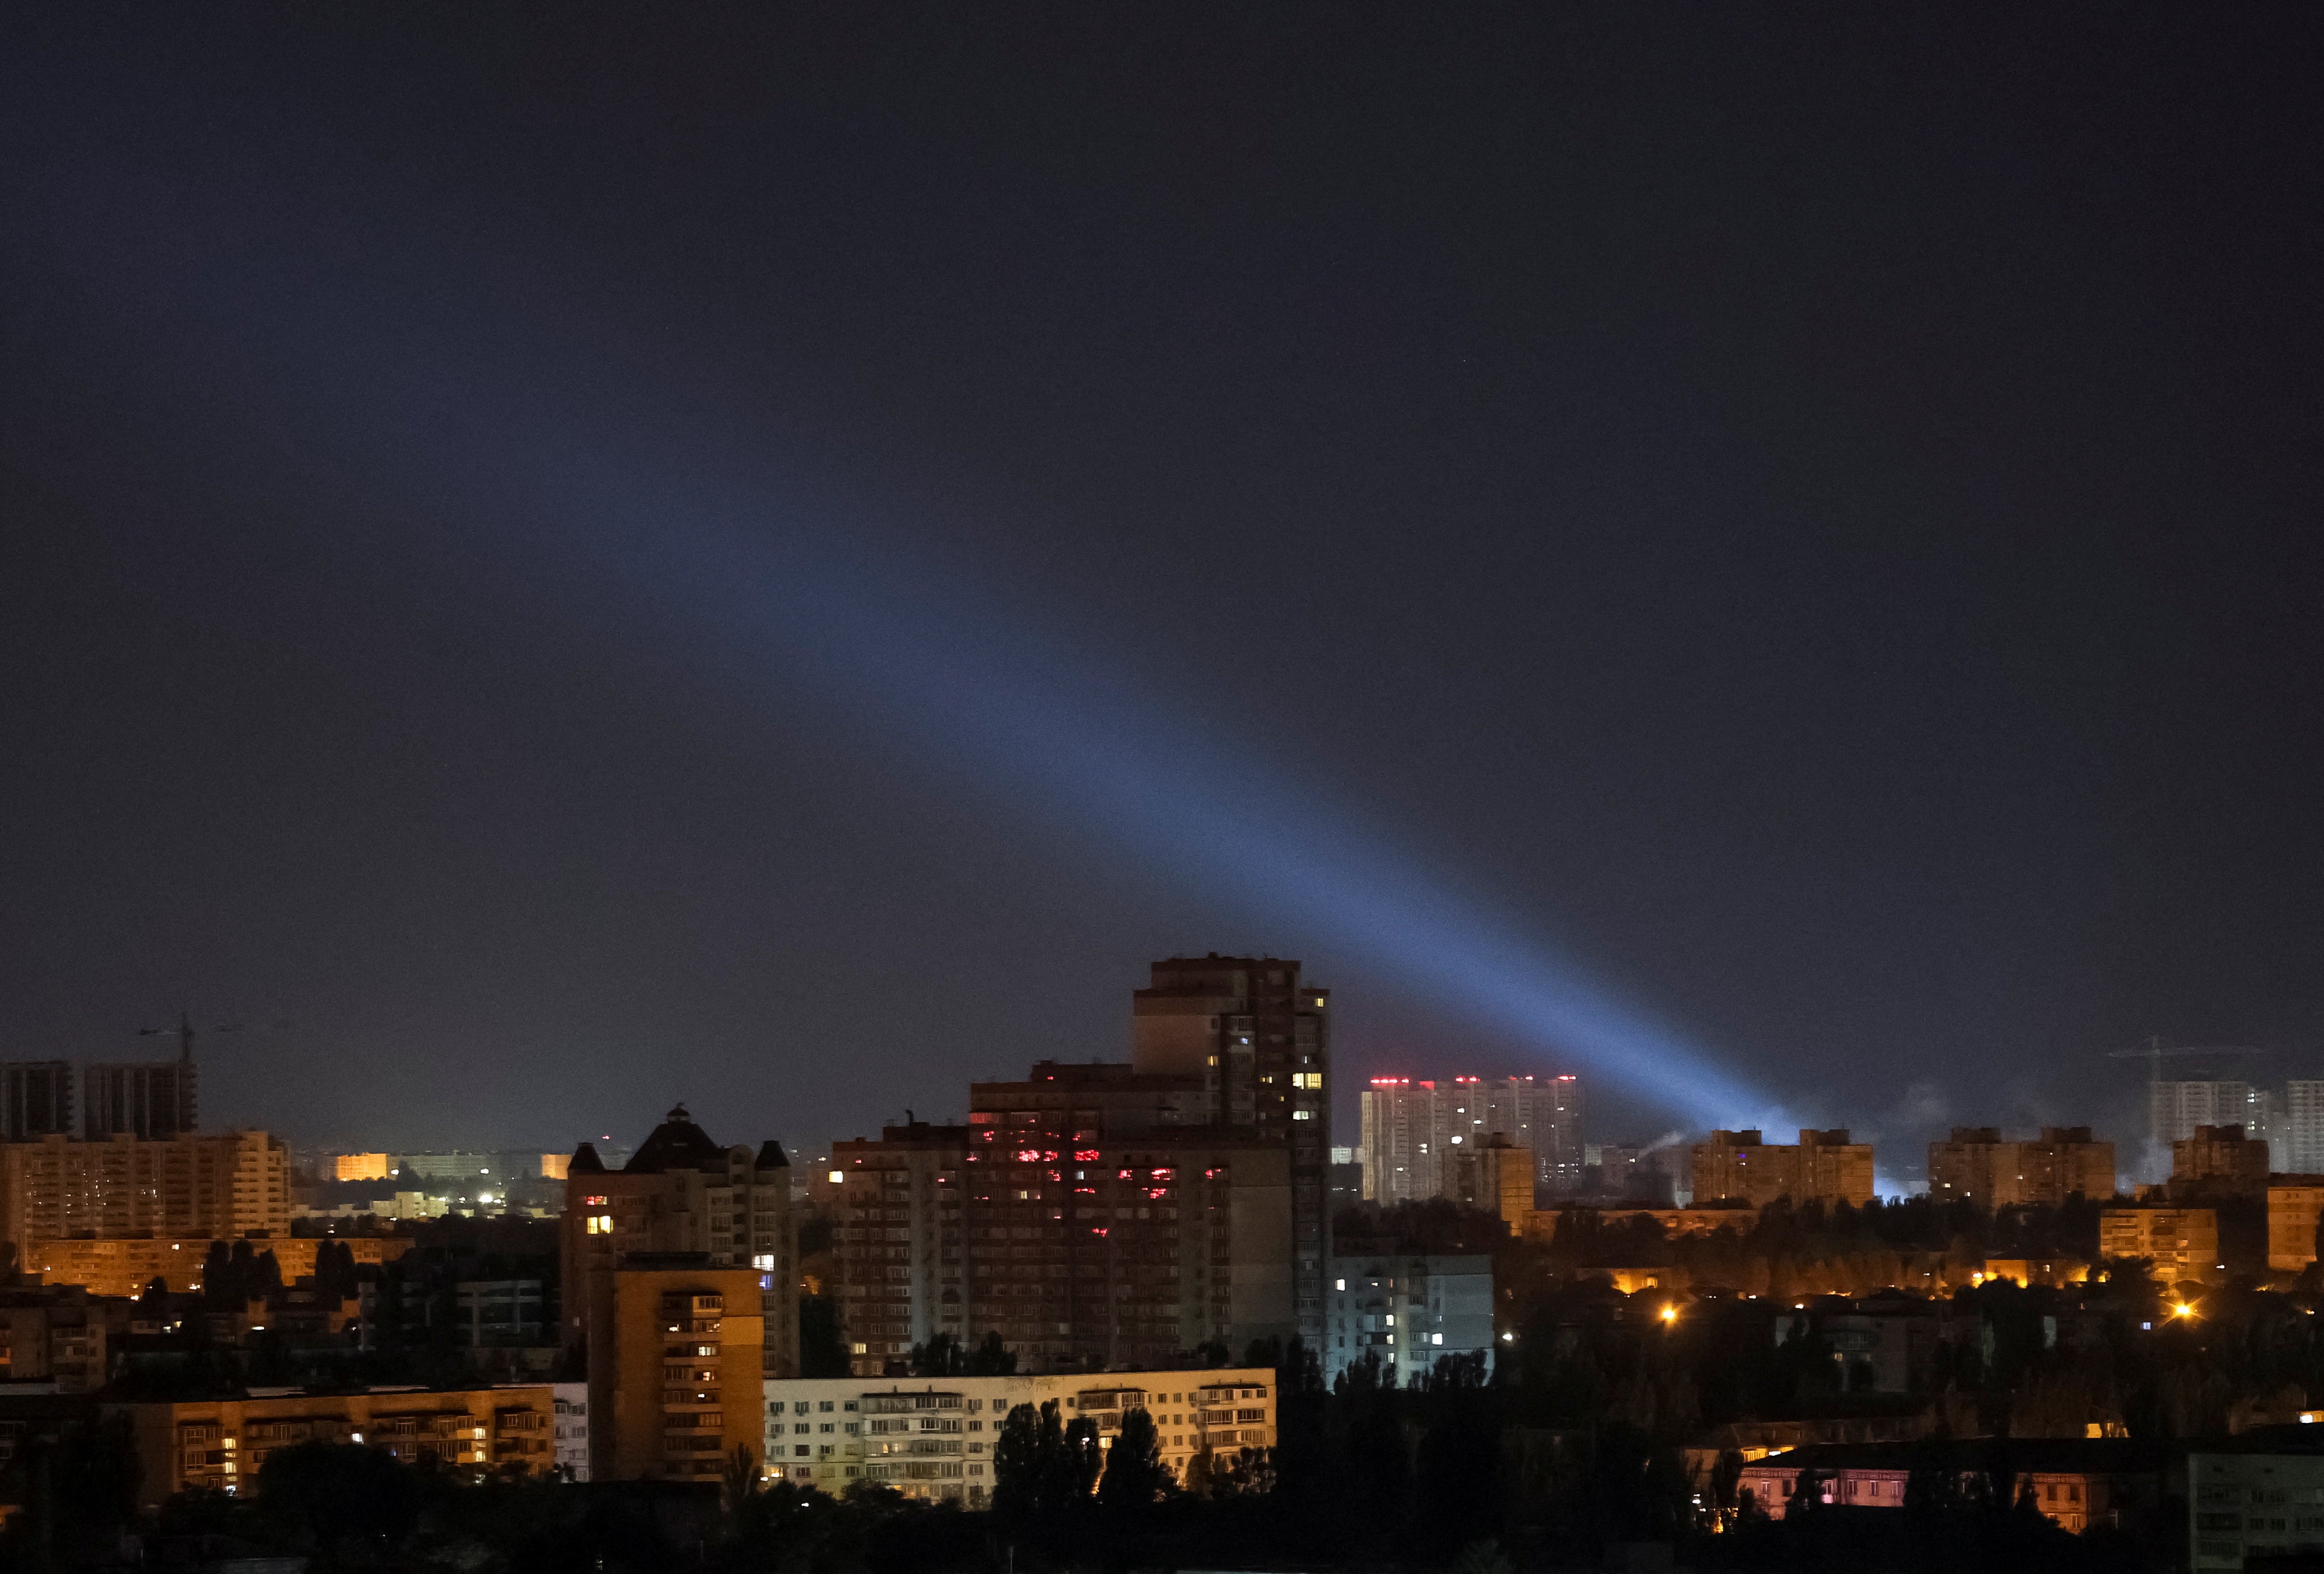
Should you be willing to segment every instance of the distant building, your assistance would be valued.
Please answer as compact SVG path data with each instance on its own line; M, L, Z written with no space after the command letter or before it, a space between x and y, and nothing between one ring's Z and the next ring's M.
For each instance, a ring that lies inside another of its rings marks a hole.
M70 1134L74 1125L74 1072L70 1063L59 1060L0 1064L0 1136L12 1142L23 1142L52 1134Z
M543 1384L460 1390L397 1390L319 1394L293 1393L180 1403L114 1403L101 1406L106 1417L126 1416L139 1464L137 1496L140 1507L152 1509L180 1492L247 1492L272 1450L308 1442L357 1443L383 1450L407 1465L430 1459L450 1474L473 1481L508 1469L544 1477L556 1469L559 1431L586 1424L581 1385ZM564 1410L568 1400L577 1406L569 1419Z
M2324 1175L2309 1174L2271 1176L2266 1189L2269 1266L2272 1271L2296 1273L2316 1259L2319 1218L2324 1218Z
M211 1239L241 1239L224 1236L214 1238L139 1238L47 1239L32 1242L23 1250L20 1259L25 1271L41 1275L45 1284L80 1285L97 1296L137 1297L158 1276L175 1293L199 1289ZM274 1255L284 1284L314 1275L322 1238L274 1234L248 1242L256 1253ZM409 1238L358 1235L335 1238L359 1266L395 1261L413 1246Z
M1496 1134L1480 1144L1463 1146L1452 1158L1450 1196L1462 1206L1499 1216L1516 1236L1523 1237L1536 1198L1535 1159L1530 1150Z
M1183 1484L1193 1460L1206 1452L1222 1466L1248 1450L1266 1450L1277 1442L1275 1374L1271 1368L1229 1367L1051 1375L870 1380L861 1377L767 1381L763 1457L769 1473L836 1496L861 1481L877 1482L918 1500L985 1507L994 1483L992 1448L1011 1409L1056 1403L1065 1422L1088 1419L1097 1429L1101 1449L1109 1448L1131 1410L1145 1409L1156 1423L1162 1462Z
M2058 1204L2075 1193L2096 1201L2112 1197L2117 1190L2113 1144L2093 1139L2089 1127L2044 1127L2034 1140L2004 1141L1995 1128L1953 1128L1950 1140L1930 1144L1929 1175L1931 1198L1939 1201L1970 1201L1988 1208Z
M2282 1124L2284 1140L2284 1152L2273 1160L2274 1167L2281 1172L2306 1174L2324 1174L2324 1080L2292 1080L2286 1084Z
M794 1374L798 1360L798 1280L788 1158L778 1141L722 1148L679 1107L674 1108L620 1171L608 1170L586 1142L571 1157L560 1229L562 1345L588 1348L594 1376L613 1327L616 1275L632 1257L700 1255L707 1268L755 1273L758 1290L750 1324L764 1335L764 1376ZM592 1416L603 1424L613 1413L594 1395Z
M1851 1143L1847 1128L1800 1129L1797 1146L1768 1145L1758 1129L1712 1131L1709 1140L1692 1147L1693 1201L1696 1207L1723 1200L1744 1201L1757 1208L1784 1198L1797 1204L1811 1201L1862 1204L1875 1196L1873 1146Z
M0 1144L0 1236L27 1252L33 1244L77 1238L117 1238L143 1235L181 1238L231 1238L258 1230L287 1236L290 1218L287 1146L262 1131L143 1140L124 1134L104 1141L78 1141L54 1133L32 1142Z
M1360 1096L1362 1128L1359 1152L1364 1173L1365 1199L1385 1206L1453 1194L1453 1162L1462 1149L1498 1136L1535 1154L1536 1186L1558 1195L1581 1190L1585 1157L1581 1134L1582 1091L1577 1078L1454 1078L1443 1082L1377 1077Z
M2247 1137L2243 1125L2198 1126L2190 1135L2173 1143L2170 1190L2174 1199L2182 1194L2260 1196L2266 1191L2271 1158L2266 1142Z
M389 1179L394 1172L390 1156L384 1151L332 1155L333 1179L339 1182Z
M2175 1143L2191 1137L2197 1127L2246 1123L2253 1116L2254 1089L2243 1080L2205 1078L2173 1081L2155 1081L2150 1084L2150 1138L2157 1148L2166 1150Z
M84 1068L83 1086L84 1137L92 1142L124 1135L160 1142L198 1130L198 1072L190 1053L169 1062L91 1064Z
M2106 1258L2147 1258L2153 1262L2155 1280L2163 1284L2209 1279L2218 1268L2218 1233L2216 1210L2205 1208L2114 1207L2100 1210L2099 1253Z
M1385 1255L1333 1258L1326 1334L1321 1354L1326 1384L1370 1356L1378 1356L1383 1377L1406 1383L1431 1370L1443 1356L1490 1356L1494 1346L1492 1258L1484 1256L1443 1256Z

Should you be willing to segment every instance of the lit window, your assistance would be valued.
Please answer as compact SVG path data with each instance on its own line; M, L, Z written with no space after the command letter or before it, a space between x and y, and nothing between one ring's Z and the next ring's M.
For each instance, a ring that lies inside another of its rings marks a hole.
M586 1219L586 1232L595 1235L609 1234L613 1232L613 1221L612 1215L592 1215Z
M844 1179L844 1172L837 1170L829 1171L828 1176L830 1183L843 1183Z
M775 1258L772 1253L755 1254L752 1259L752 1267L760 1270L771 1270L775 1266Z

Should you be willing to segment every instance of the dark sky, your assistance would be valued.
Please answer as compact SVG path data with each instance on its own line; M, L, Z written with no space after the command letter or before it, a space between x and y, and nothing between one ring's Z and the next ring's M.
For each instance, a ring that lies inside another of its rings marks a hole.
M167 10L20 7L1 41L0 645L0 985L9 1055L120 1056L180 1007L252 1028L205 1055L207 1114L318 1142L466 1146L637 1135L679 1097L722 1138L822 1139L962 1107L967 1078L1120 1051L1146 961L1217 948L1300 956L1336 993L1342 1142L1364 1075L1577 1068L1607 1089L1592 1136L1653 1133L1671 1118L1597 1047L1524 1032L1313 925L1157 836L1185 784L1163 770L1139 808L1066 824L1073 772L987 725L985 658L1073 690L1167 756L1187 738L1273 783L1285 818L1357 827L1801 1118L1852 1123L1902 1153L1941 1122L2097 1118L2128 1137L2139 1071L2104 1054L2148 1036L2265 1045L2264 1078L2324 1073L2319 352L2324 352L2324 60L2299 8L1560 7L1458 20L1416 9L334 7ZM1044 689L1021 704L1061 732L1084 731Z

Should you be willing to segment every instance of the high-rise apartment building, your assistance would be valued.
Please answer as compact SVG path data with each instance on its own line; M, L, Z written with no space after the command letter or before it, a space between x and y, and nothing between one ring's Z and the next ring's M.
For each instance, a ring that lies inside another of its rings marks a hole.
M87 1236L99 1238L148 1236L180 1238L233 1238L255 1230L289 1234L288 1147L264 1132L229 1132L208 1137L182 1135L161 1141L119 1136L105 1141L80 1141L52 1133L35 1141L0 1144L0 1238L28 1247L31 1243Z
M1450 1165L1451 1182L1448 1195L1462 1206L1499 1216L1521 1238L1535 1208L1536 1171L1534 1156L1528 1149L1512 1145L1506 1137L1496 1135L1457 1149Z
M2319 1218L2324 1218L2324 1176L2310 1174L2273 1176L2266 1190L2269 1268L2273 1271L2296 1273L2316 1260Z
M2198 1126L2189 1137L2172 1143L2172 1195L2200 1193L2258 1197L2267 1190L2271 1157L2265 1141L2248 1137L2241 1124Z
M1360 1096L1361 1148L1366 1200L1388 1205L1452 1194L1454 1160L1463 1149L1497 1136L1534 1153L1536 1184L1554 1193L1571 1193L1581 1187L1586 1155L1581 1142L1582 1091L1577 1077L1563 1075L1551 1078L1513 1077L1491 1081L1466 1076L1440 1081L1376 1077Z
M831 1154L834 1275L853 1372L874 1376L940 1333L969 1343L965 1164L969 1128L916 1122L884 1128L880 1140L835 1141Z
M1330 1056L1328 990L1302 981L1298 962L1286 959L1211 956L1172 959L1151 964L1149 987L1136 992L1133 1004L1132 1064L1138 1074L1201 1079L1213 1125L1245 1132L1286 1154L1291 1217L1292 1308L1298 1330L1313 1343L1319 1338L1323 1316L1323 1271L1329 1253Z
M2273 1161L2280 1172L2307 1174L2324 1174L2324 1080L2292 1080L2286 1083L2282 1121L2285 1150Z
M835 1278L853 1372L878 1376L939 1333L972 1347L997 1334L1025 1370L1109 1367L1170 1360L1208 1343L1244 1348L1251 1339L1296 1332L1290 1154L1287 1145L1202 1122L1204 1095L1198 1080L1140 1075L1123 1064L1041 1063L1024 1082L974 1083L965 1127L918 1123L885 1128L881 1139L834 1143Z
M1797 1146L1766 1145L1759 1129L1716 1130L1692 1149L1693 1206L1701 1207L1716 1201L1741 1201L1757 1208L1775 1201L1865 1203L1876 1194L1872 1146L1852 1144L1847 1128L1801 1129Z
M9 1141L22 1142L53 1134L69 1134L74 1128L74 1069L69 1062L57 1061L0 1063L0 1135Z
M706 1252L626 1253L620 1266L602 1275L603 1301L593 1302L588 1385L591 1480L659 1479L703 1483L717 1481L727 1459L741 1446L757 1457L764 1445L763 1390L767 1373L769 1339L762 1325L764 1275L745 1267L713 1267Z
M1997 1128L1954 1128L1949 1140L1930 1144L1929 1175L1931 1198L1940 1201L1970 1201L1988 1208L2058 1203L2076 1193L2093 1200L2112 1197L2116 1190L2113 1144L2093 1139L2089 1127L2044 1127L2034 1139L2003 1141Z
M788 1157L778 1141L722 1148L679 1107L673 1109L620 1171L608 1170L589 1143L581 1144L569 1161L560 1237L563 1310L561 1343L589 1348L593 1373L598 1365L595 1353L614 1336L616 1276L633 1260L700 1256L708 1269L754 1272L759 1303L751 1309L750 1325L762 1335L764 1376L791 1376L798 1366L797 1275ZM734 1303L728 1314L740 1318L743 1308Z
M2150 1082L2150 1139L2159 1150L2168 1151L2172 1144L2190 1137L2196 1127L2248 1123L2252 1118L2255 1091L2247 1082L2236 1079L2202 1078Z
M125 1135L161 1141L198 1129L198 1072L189 1052L168 1062L94 1063L85 1067L82 1083L83 1136L93 1141Z

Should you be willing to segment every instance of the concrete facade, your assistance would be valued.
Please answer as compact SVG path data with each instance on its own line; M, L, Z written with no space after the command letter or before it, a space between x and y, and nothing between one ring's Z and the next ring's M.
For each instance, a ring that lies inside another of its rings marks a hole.
M1495 1346L1492 1258L1482 1256L1383 1256L1334 1257L1325 1336L1320 1354L1327 1384L1372 1353L1380 1358L1382 1375L1406 1384L1433 1369L1437 1360L1447 1356L1484 1356L1489 1364Z

